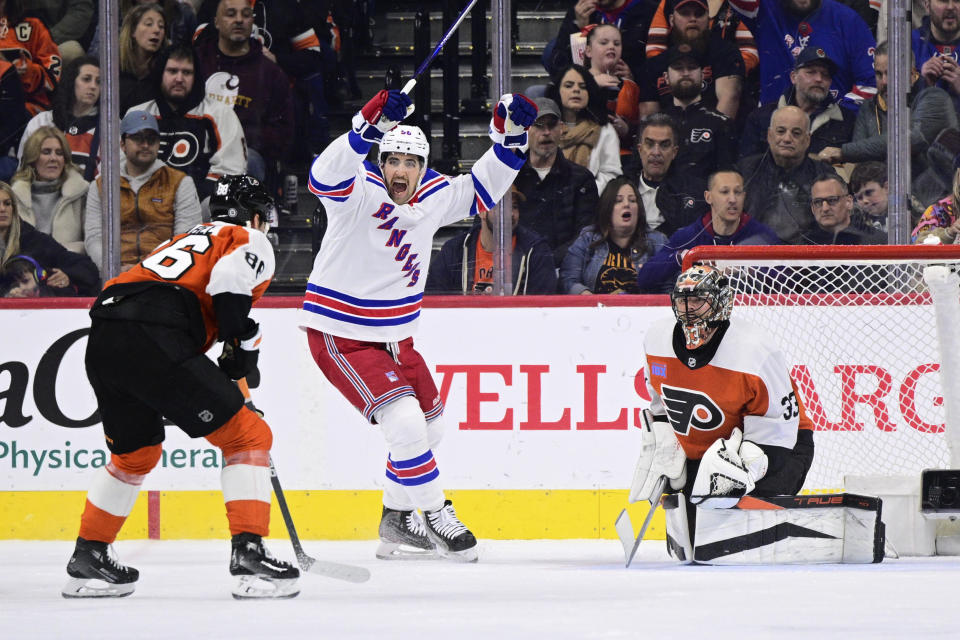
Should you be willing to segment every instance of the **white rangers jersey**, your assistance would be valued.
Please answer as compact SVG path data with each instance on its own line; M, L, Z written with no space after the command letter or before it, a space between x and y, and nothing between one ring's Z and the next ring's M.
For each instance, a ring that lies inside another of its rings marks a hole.
M414 334L420 312L435 232L439 227L492 208L507 191L525 159L495 143L464 176L449 177L428 169L409 203L397 206L390 198L379 167L364 160L371 145L352 130L334 140L312 164L308 188L324 202L329 223L310 276L301 313L300 325L345 338L376 342L397 342Z
M735 427L743 428L744 439L762 445L792 448L796 445L798 429L812 429L813 425L806 415L784 355L768 334L758 327L742 321L733 320L717 347L712 341L694 352L687 352L681 335L675 335L676 321L664 319L651 326L647 331L644 343L648 370L648 384L652 400L650 408L653 413L667 416L688 458L699 459L715 440L728 438ZM711 355L711 345L717 348Z

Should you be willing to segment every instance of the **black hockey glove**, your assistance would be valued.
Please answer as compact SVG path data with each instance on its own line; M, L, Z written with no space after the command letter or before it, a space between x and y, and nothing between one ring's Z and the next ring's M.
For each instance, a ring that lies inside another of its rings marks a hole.
M242 335L231 339L225 340L222 352L218 359L219 366L231 379L236 380L245 378L249 388L255 388L259 386L260 380L260 373L257 366L259 354L259 345L261 337L260 329L258 324L250 320L248 331Z

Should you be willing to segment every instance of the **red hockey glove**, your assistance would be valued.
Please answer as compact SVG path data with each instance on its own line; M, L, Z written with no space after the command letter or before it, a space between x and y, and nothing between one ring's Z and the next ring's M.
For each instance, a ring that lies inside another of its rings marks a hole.
M536 118L538 110L535 104L525 96L518 93L504 94L495 107L490 125L490 136L494 143L498 143L507 148L516 148L523 152L528 145L527 130L532 125Z
M354 116L352 124L354 131L360 135L363 139L373 143L379 142L383 135L391 130L405 118L412 101L408 95L396 90L381 90Z

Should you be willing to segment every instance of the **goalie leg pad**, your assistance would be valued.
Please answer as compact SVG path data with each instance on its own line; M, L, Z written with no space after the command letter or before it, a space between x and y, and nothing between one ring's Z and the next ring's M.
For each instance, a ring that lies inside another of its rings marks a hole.
M760 498L745 497L734 509L697 509L693 558L696 563L738 565L767 564L794 564L869 563L883 561L884 536L880 513L880 499L852 494L827 494L821 495Z
M666 539L668 554L672 557L682 562L691 563L694 555L688 520L687 510L688 506L685 498L682 492L665 496L662 503L664 509L666 526Z

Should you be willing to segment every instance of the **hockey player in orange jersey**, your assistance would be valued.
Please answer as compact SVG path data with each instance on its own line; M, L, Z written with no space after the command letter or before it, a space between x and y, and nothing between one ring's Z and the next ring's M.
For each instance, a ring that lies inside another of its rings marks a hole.
M92 324L85 359L87 374L98 401L108 448L112 454L107 465L97 471L86 501L75 550L66 568L70 579L61 592L66 597L114 597L132 594L139 572L120 563L110 548L135 503L142 481L160 459L164 416L193 438L205 438L222 450L224 462L221 479L232 543L229 572L239 578L233 592L236 598L291 597L297 595L298 568L272 557L261 541L268 533L270 501L269 459L272 431L258 414L244 406L244 397L233 381L244 378L254 387L260 382L257 366L260 332L258 324L248 316L252 305L263 295L274 273L274 253L266 234L275 204L259 181L248 176L221 177L210 203L212 220L162 244L138 265L108 282L91 309ZM225 343L217 365L204 354L218 340Z
M707 508L733 508L744 495L765 496L797 494L814 459L813 426L805 413L783 353L763 331L748 323L730 319L733 300L726 278L712 266L696 266L681 273L670 296L675 320L664 320L648 328L644 344L651 404L643 413L642 451L630 493L630 501L657 499L654 488L663 475L669 480L669 488L681 492L688 502L689 532L694 532L695 505Z

